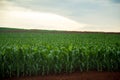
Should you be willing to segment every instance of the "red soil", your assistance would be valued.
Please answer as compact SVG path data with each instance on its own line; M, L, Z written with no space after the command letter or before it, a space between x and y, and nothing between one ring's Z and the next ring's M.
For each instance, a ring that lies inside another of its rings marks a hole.
M29 30L0 30L0 33L16 33L27 32L40 33L69 33L67 34L72 33L79 33L77 34L81 33L79 34L84 33L82 34L91 33L97 33L110 34L120 34L120 32L100 32L86 31L53 31L49 30L44 32L43 30L31 29Z
M120 72L97 72L93 71L95 72L91 71L93 72L77 72L69 74L64 74L66 73L62 74L53 75L41 76L32 76L28 77L30 76L25 77L15 78L3 79L6 80L120 80Z

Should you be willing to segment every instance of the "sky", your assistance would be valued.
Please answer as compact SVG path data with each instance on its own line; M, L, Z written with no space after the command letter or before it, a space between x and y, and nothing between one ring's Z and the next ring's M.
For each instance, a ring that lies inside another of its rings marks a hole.
M114 32L120 32L120 0L0 0L0 27L12 27L17 28L34 29L38 29L57 30L78 31L95 31Z

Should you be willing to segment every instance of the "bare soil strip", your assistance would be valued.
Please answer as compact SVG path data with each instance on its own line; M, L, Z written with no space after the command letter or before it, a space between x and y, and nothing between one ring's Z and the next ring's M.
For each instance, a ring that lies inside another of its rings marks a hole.
M87 72L76 72L69 74L65 74L67 73L53 75L39 76L29 76L17 78L16 77L12 78L4 79L2 80L120 80L120 72L102 72L91 71Z
M51 31L53 30L48 30L44 31L44 30L31 29L29 30L0 30L0 33L16 33L27 32L40 33L79 33L77 34L81 33L79 34L84 33L82 34L89 33L97 33L110 34L120 34L120 32L100 32L86 31L53 31L55 30Z

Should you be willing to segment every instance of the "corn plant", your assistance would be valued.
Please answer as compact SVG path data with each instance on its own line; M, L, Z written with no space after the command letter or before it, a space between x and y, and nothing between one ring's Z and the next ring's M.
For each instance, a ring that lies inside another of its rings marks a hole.
M26 33L0 33L0 78L13 77L28 76L37 75L41 75L56 74L65 73L71 73L77 71L81 72L85 71L89 71L93 70L98 71L120 71L120 35L116 34L105 34L97 33L99 34L94 33L88 34L89 33L84 34L72 33L67 34L63 33L56 34L54 33L48 33L43 31L42 33L24 32Z

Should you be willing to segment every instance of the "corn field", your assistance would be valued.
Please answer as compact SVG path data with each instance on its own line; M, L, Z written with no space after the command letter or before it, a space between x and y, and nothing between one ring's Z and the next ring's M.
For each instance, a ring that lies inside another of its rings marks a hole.
M93 33L48 33L44 32L40 33L29 32L19 33L14 33L11 32L7 33L0 33L0 78L11 77L29 76L36 75L43 75L54 74L67 73L71 73L77 71L83 72L84 71L120 71L120 35L118 34L113 34Z

